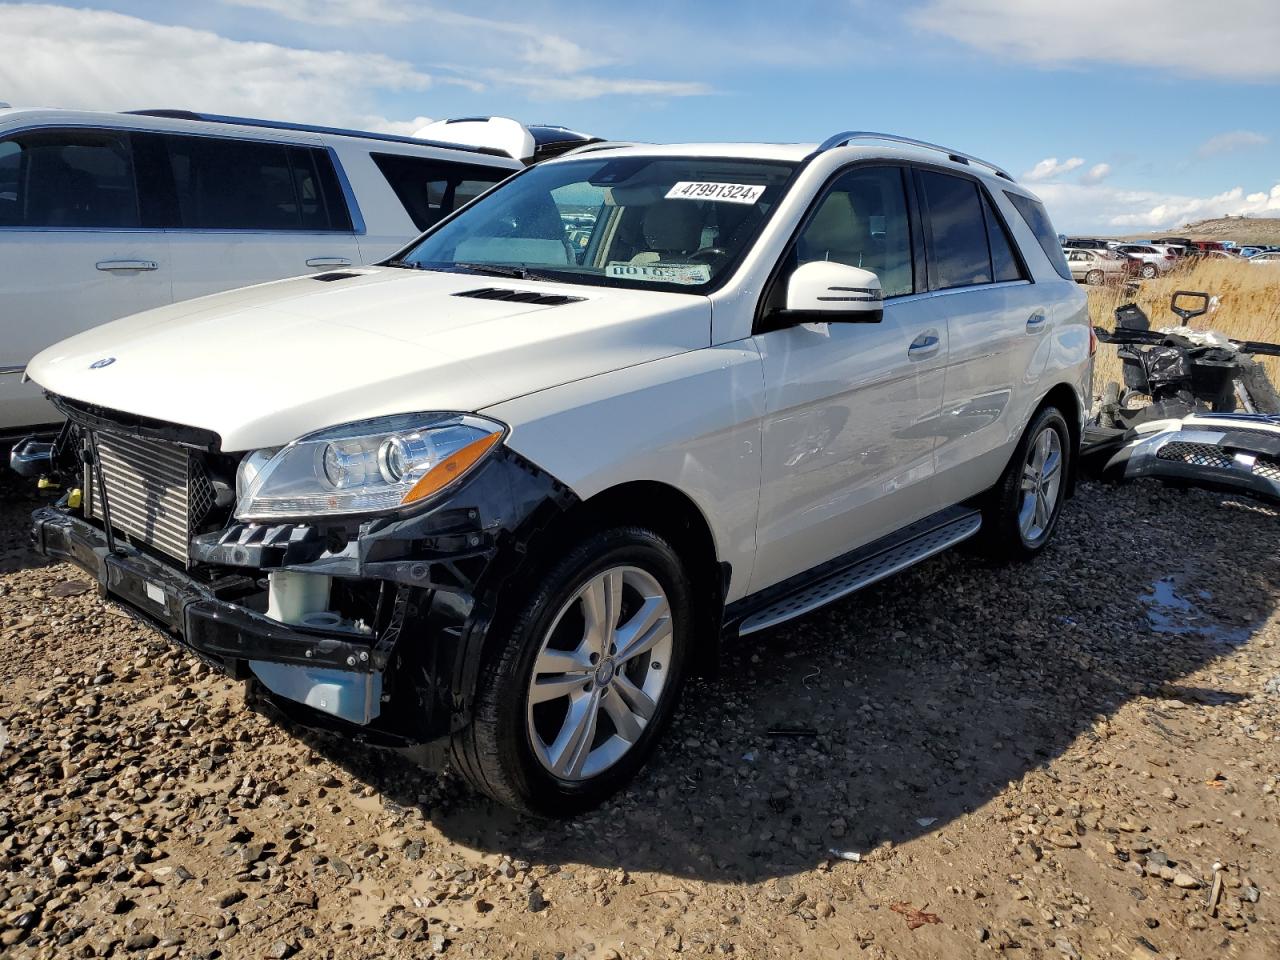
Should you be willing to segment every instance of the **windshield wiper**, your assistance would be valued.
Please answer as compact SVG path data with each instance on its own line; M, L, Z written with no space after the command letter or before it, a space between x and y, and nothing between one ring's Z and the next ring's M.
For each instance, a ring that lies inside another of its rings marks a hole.
M453 267L459 269L480 274L525 280L536 279L541 279L525 267L467 262L454 262Z
M409 261L402 259L392 259L383 262L381 265L391 267L405 269L421 270L425 269L421 264L413 261Z

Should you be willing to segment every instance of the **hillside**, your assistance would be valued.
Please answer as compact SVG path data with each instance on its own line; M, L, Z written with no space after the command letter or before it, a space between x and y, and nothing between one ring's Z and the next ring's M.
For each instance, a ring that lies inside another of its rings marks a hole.
M1140 239L1155 236L1171 236L1186 237L1193 240L1234 240L1243 245L1259 244L1263 245L1280 244L1280 218L1244 217L1222 217L1192 222L1174 229L1144 232L1126 235L1126 239Z

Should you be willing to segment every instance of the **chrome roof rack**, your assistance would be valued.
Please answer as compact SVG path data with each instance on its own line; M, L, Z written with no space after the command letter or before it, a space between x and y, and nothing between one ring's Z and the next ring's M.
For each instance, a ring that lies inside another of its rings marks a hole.
M820 144L815 153L821 153L831 149L847 145L854 140L877 140L908 145L936 151L946 155L953 161L964 164L977 164L988 168L998 176L1012 182L1016 182L1009 174L996 165L976 157L937 144L893 134L865 131L844 131L829 138Z

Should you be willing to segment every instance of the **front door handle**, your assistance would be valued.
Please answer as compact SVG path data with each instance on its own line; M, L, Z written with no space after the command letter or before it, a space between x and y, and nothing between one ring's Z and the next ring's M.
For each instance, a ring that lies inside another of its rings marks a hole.
M1037 333L1044 329L1046 318L1045 314L1041 311L1036 311L1026 320L1026 329L1028 333Z
M927 330L918 335L909 347L908 354L910 360L922 360L934 355L940 350L940 337L936 330Z
M352 265L352 260L342 257L313 257L305 261L306 266L316 268L348 267Z
M115 259L99 261L95 265L97 270L108 272L133 271L152 271L157 270L159 265L156 261L137 259Z

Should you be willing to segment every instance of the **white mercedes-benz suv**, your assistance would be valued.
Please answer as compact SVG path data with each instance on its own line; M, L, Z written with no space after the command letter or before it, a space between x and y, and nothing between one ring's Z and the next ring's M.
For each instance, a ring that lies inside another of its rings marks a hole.
M69 419L53 445L20 444L14 465L63 484L62 500L34 515L36 548L94 573L104 595L142 614L206 660L254 684L264 704L295 718L454 765L478 789L521 810L561 815L596 803L628 780L653 751L689 674L715 666L720 645L785 622L971 537L991 557L1029 558L1045 547L1072 486L1095 346L1085 307L1041 203L995 166L946 148L882 134L842 133L822 144L590 147L527 169L454 212L384 264L280 281L152 310L82 333L39 354L27 372Z

